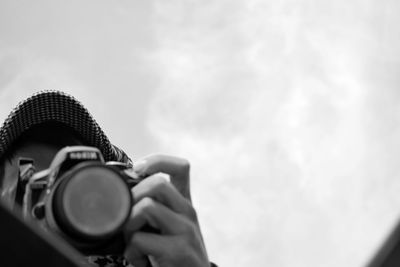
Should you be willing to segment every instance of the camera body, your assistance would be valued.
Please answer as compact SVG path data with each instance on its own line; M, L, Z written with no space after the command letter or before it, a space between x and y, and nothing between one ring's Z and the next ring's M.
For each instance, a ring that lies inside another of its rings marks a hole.
M125 244L122 230L130 216L133 203L131 188L140 182L140 179L128 164L117 162L105 162L101 153L97 148L84 146L73 146L63 148L57 153L48 169L23 177L20 172L19 184L23 191L22 207L23 215L26 220L34 220L47 231L53 232L60 236L84 254L88 255L93 254L101 255L108 254L122 254Z

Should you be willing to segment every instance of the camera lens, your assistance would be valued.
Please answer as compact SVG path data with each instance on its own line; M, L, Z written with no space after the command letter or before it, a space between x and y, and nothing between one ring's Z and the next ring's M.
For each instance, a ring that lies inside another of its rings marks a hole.
M53 201L54 216L57 222L64 231L81 239L92 240L106 239L111 236L119 230L127 220L130 214L132 198L129 188L118 172L106 166L94 164L95 165L87 165L73 170L73 172L63 179L56 190Z

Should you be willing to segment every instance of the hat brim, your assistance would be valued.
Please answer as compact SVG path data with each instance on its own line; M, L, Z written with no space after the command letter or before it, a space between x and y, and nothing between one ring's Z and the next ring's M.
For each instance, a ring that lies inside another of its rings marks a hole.
M106 161L111 161L130 162L129 158L123 151L111 144L108 138L92 116L82 104L72 96L60 91L47 90L36 93L18 104L12 111L4 122L0 130L0 158L2 158L11 147L14 142L26 131L35 125L51 121L62 123L72 128L88 142L88 145L96 147L102 152L103 156Z

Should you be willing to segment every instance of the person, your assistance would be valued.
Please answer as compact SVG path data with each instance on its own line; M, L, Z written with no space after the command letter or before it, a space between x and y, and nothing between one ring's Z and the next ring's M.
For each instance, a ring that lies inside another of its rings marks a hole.
M41 91L21 102L11 113L5 121L0 131L0 185L1 201L15 206L16 166L21 157L34 159L35 172L47 169L56 153L65 146L84 145L96 147L100 150L106 161L117 161L125 163L132 167L137 174L146 178L131 189L134 201L130 217L123 229L123 233L126 243L123 255L89 255L86 260L99 266L133 266L137 267L154 266L164 267L175 266L191 266L196 267L215 266L209 260L199 225L196 212L191 202L189 174L190 166L188 160L168 155L152 155L139 160L135 163L120 149L112 144L97 123L83 105L73 97L60 91ZM159 231L149 232L141 230L146 223ZM164 173L169 175L170 181L166 180Z

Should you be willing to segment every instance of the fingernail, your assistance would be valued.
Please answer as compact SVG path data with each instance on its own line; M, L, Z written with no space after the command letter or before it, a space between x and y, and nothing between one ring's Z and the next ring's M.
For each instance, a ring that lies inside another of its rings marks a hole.
M145 169L146 165L146 160L142 159L133 164L135 166L133 167L135 171L139 174L143 173Z
M159 176L164 179L168 182L171 182L171 178L169 174L164 173L160 172L161 173L157 173L157 176Z
M153 256L149 255L148 258L151 264L151 266L155 267L159 267L160 266Z

